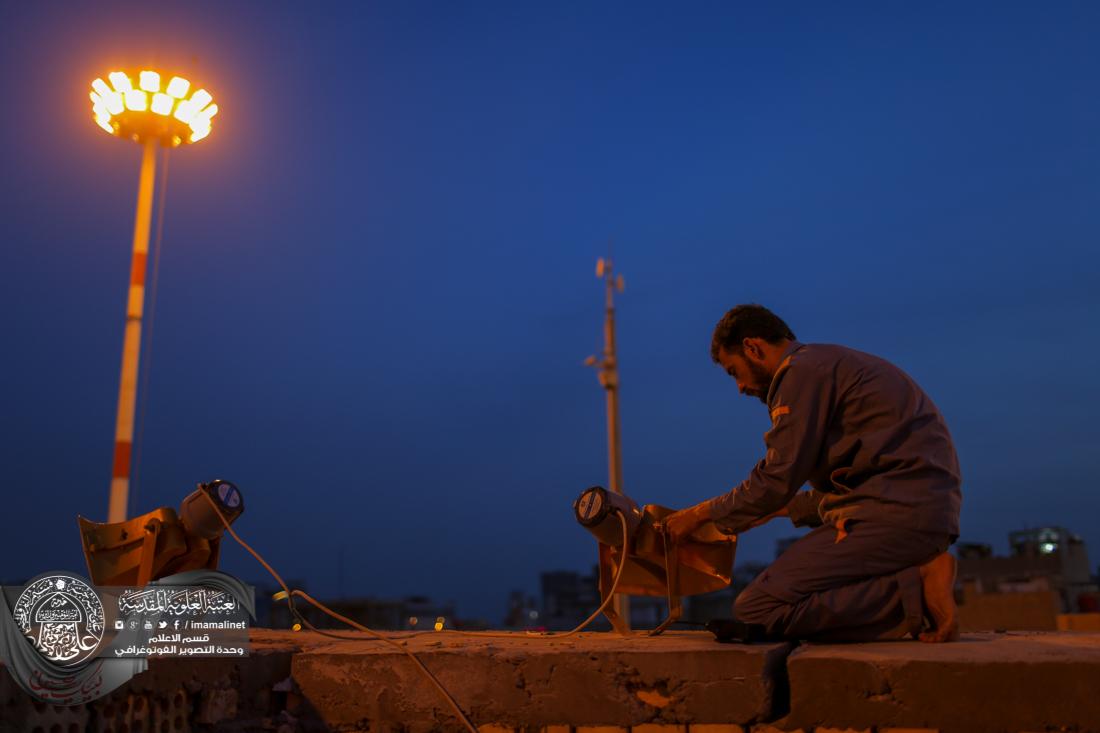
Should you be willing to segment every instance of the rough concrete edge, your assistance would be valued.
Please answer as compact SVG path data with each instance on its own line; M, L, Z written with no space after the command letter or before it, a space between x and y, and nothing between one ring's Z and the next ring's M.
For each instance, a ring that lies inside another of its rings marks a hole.
M741 725L761 724L774 719L789 707L786 661L795 645L785 642L770 642L762 645L746 645L743 651L759 660L757 679L759 695L751 710L743 711L736 720L722 719L720 715L706 722L715 724L732 722ZM509 715L502 715L498 712L486 716L479 706L470 707L460 696L459 700L464 712L479 724L502 724L520 728L532 725L520 709L511 710ZM663 716L658 710L651 716L631 715L629 719L578 721L585 724L623 726L650 724L689 724L687 719L677 720ZM332 647L326 646L304 650L293 655L293 675L297 679L303 671L298 665L314 665L332 651ZM430 704L435 729L450 729L456 722L445 718L451 714L441 699ZM616 650L607 657L616 667L633 668L628 660L642 649ZM632 701L632 687L629 681L620 680L619 685ZM382 650L379 657L402 657L402 651ZM482 661L489 664L500 661L495 654L490 654ZM524 679L521 668L513 665L504 665ZM438 650L445 655L462 655L461 650ZM555 653L571 657L575 655L567 650L560 650ZM373 724L385 726L393 724L384 720L376 720ZM527 693L529 686L526 682L518 686ZM548 725L552 721L539 721L538 727ZM525 659L527 654L518 654L516 661ZM449 692L453 690L446 680L442 680ZM552 673L556 665L549 667ZM455 730L463 730L460 724ZM414 672L412 678L419 678ZM424 683L418 679L417 685Z
M837 701L833 708L849 703L857 705L854 715L818 719L809 711L789 710L787 714L771 723L776 729L783 731L813 730L822 726L837 726L841 729L862 730L872 729L935 730L944 733L1012 733L1022 730L1046 730L1079 733L1100 733L1100 721L1081 719L1074 721L1063 719L990 721L988 726L958 719L951 713L928 713L927 708L918 708L919 700L905 701L897 704L889 714L876 714L872 707L875 702L890 703L894 698L894 689L906 689L905 683L914 675L936 677L936 670L961 664L991 665L980 660L940 660L902 657L895 659L834 657L808 657L801 662L810 667L833 668L833 679L844 680L858 679L860 671L866 672L869 678L881 682L882 688L869 696L863 693L862 700L846 697ZM1050 665L1059 666L1069 663L1045 659L1031 663L1038 667ZM1019 660L996 660L991 664L1015 668ZM789 679L791 661L799 661L793 651L787 658ZM798 697L792 689L788 699L793 706ZM1089 663L1075 662L1071 666ZM857 686L852 692L861 693Z

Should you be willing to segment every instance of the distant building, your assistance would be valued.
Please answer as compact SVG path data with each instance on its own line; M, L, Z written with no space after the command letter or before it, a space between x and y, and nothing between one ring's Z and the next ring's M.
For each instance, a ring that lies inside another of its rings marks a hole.
M1006 557L995 556L990 545L962 543L957 546L958 562L957 595L960 602L960 622L965 630L992 629L1040 630L1057 628L1059 615L1097 610L1097 586L1091 577L1086 545L1082 539L1062 527L1043 527L1011 532L1009 536L1010 555Z
M571 571L552 571L541 573L540 578L542 601L541 625L550 630L568 630L577 626L597 609L601 603L598 566L594 566L591 574L585 575ZM602 616L589 627L594 630L610 628L608 624Z
M543 628L542 615L538 609L534 598L514 589L509 596L509 607L503 623L503 627L511 629L538 629Z
M1094 593L1097 589L1091 577L1086 544L1080 537L1061 527L1043 527L1011 532L1009 536L1010 557L998 557L993 555L988 545L962 544L958 550L958 579L964 585L970 582L977 593L1010 592L1024 592L1050 589L1059 595L1063 612L1079 611L1079 597L1083 594Z
M438 623L443 628L464 628L464 624L456 618L454 602L439 604L423 596L411 596L403 599L382 599L370 597L329 600L318 600L333 611L373 630L409 630L432 631ZM303 599L295 598L295 608L308 622L319 629L353 631L352 627L331 617ZM278 601L270 607L271 628L289 628L299 620L292 616L285 601Z
M602 602L599 587L599 566L594 566L591 574L582 574L570 571L552 571L541 574L543 609L540 619L542 627L551 630L569 630L575 628L597 610ZM654 628L668 616L668 599L663 596L644 596L632 595L630 599L630 622L633 629L645 629ZM601 613L585 630L609 630L610 625ZM683 619L689 617L692 597L684 599Z

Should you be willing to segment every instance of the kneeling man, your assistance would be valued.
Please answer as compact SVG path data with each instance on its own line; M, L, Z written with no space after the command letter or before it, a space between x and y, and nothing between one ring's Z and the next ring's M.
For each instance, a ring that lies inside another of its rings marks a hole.
M727 493L670 515L664 527L673 539L684 536L709 519L725 532L738 533L778 516L788 516L796 525L817 527L796 542L735 599L735 615L739 621L763 625L769 637L845 642L902 637L908 633L927 642L957 640L958 628L953 592L955 559L946 551L958 536L961 498L959 461L943 416L922 389L904 371L880 358L841 346L799 343L784 321L761 305L739 305L725 314L714 331L710 356L737 381L740 393L757 397L769 407L772 426L765 436L766 454L742 483ZM798 491L807 482L814 490Z

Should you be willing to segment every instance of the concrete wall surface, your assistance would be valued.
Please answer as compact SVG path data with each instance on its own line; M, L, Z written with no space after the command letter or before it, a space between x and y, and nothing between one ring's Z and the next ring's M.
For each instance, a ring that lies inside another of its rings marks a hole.
M791 693L791 713L783 723L786 728L829 726L858 729L891 727L941 730L945 733L975 731L1100 730L1100 634L1011 632L1003 634L964 634L959 643L936 645L906 642L851 645L804 645L792 652L787 661Z
M1059 592L1052 590L1029 592L989 593L966 593L964 600L958 607L959 624L962 631L974 631L994 629L1009 630L1057 630L1057 617L1061 612L1062 603Z
M591 632L570 637L463 636L453 632L388 635L415 655L456 700L478 729L490 733L749 733L861 731L883 733L912 731L1100 731L1100 633L1023 632L964 634L962 642L938 646L907 642L867 644L718 644L704 632L672 632L655 638ZM441 694L402 650L352 631L345 642L310 632L252 630L252 653L245 659L153 659L147 671L104 698L82 706L62 707L33 703L6 673L0 673L0 731L55 733L180 733L184 731L389 731L405 733L464 730Z

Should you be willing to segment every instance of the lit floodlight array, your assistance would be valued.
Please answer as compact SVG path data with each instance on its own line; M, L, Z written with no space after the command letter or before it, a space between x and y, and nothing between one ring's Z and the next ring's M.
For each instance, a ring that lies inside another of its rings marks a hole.
M90 96L96 123L110 134L140 140L154 137L162 140L163 144L175 146L185 142L194 143L210 134L211 120L218 112L218 106L212 103L212 96L204 89L198 89L188 96L192 84L186 79L174 75L163 85L160 73L150 70L141 70L135 80L125 72L115 71L108 75L109 84L99 77L93 81Z

